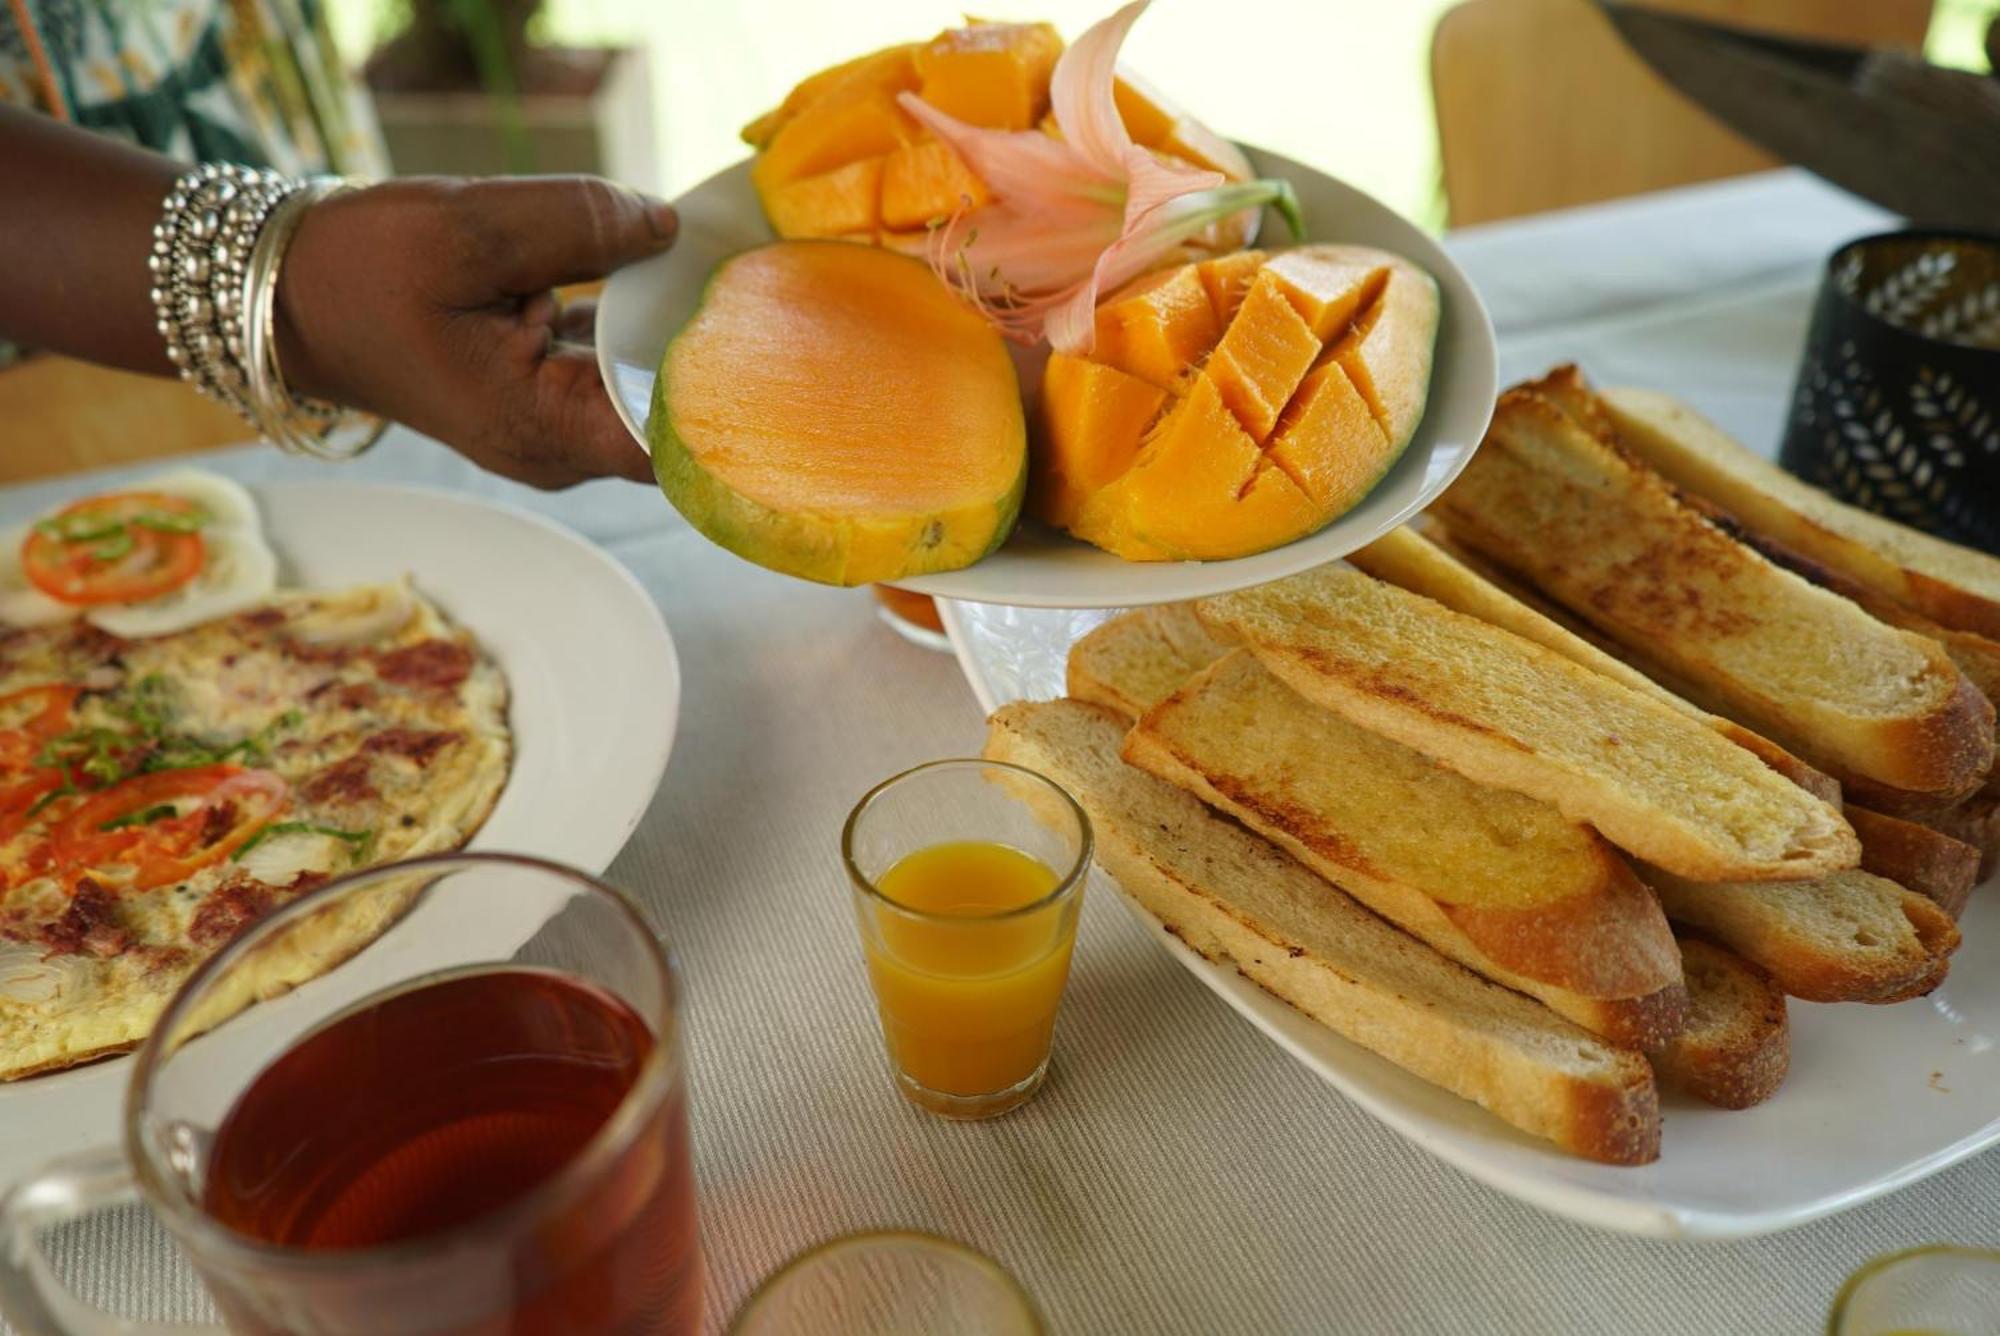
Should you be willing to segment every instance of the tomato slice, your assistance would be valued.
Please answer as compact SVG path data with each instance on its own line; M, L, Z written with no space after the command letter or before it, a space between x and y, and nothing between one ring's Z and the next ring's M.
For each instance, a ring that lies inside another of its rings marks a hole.
M86 498L71 505L31 529L20 550L24 574L39 590L58 601L83 606L119 602L139 602L158 597L191 582L200 572L207 554L199 529L208 517L203 509L186 498L155 492L130 492Z
M0 697L0 778L29 770L45 744L69 729L80 688L66 685L48 685L23 689Z
M224 763L137 775L89 796L61 820L50 840L57 863L70 874L115 867L130 868L130 877L112 877L111 884L118 889L142 891L182 880L233 853L284 809L288 796L287 784L274 773Z

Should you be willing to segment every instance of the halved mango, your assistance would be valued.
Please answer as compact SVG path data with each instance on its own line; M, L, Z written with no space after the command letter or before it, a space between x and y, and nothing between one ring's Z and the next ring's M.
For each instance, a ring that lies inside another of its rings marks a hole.
M958 302L922 262L883 249L824 241L787 241L743 252L716 268L697 312L666 349L648 421L656 473L667 497L700 532L747 559L789 574L836 585L881 582L971 565L999 545L1014 526L1027 480L1025 428L1014 366L997 331Z
M1096 311L1094 358L1162 389L1177 392L1184 372L1212 349L1223 332L1194 266L1182 266L1141 276L1101 303Z
M915 62L921 81L920 96L933 106L968 124L1004 130L1030 129L1047 110L1051 72L1063 49L1062 39L1048 23L1009 24L974 21L962 28L947 30L916 51Z
M1036 420L1038 454L1059 476L1035 492L1036 513L1078 536L1131 560L1216 559L1247 555L1303 537L1343 514L1371 490L1404 449L1421 419L1438 317L1437 291L1430 277L1398 256L1354 246L1305 246L1293 250L1222 257L1146 277L1099 308L1098 343L1089 359L1052 356ZM1206 354L1187 352L1202 340L1168 337L1168 331L1199 327L1179 295L1197 287L1223 329ZM1158 415L1134 451L1133 423L1150 409ZM1105 338L1107 313L1115 311L1119 340ZM1161 395L1158 406L1135 385Z
M918 142L901 145L880 162L880 218L883 226L892 230L918 229L943 219L962 208L975 208L991 200L990 191L950 145L928 136ZM773 218L773 224L782 236L786 234Z

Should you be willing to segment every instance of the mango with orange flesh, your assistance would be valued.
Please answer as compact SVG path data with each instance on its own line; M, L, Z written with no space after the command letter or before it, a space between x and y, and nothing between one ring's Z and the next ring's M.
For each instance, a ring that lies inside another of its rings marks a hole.
M796 85L778 107L744 126L742 137L759 151L752 180L775 231L782 237L866 237L907 252L922 248L921 230L961 210L990 203L991 192L957 154L900 109L896 96L907 91L971 126L1001 130L1054 129L1048 103L1053 70L1064 46L1049 24L972 22L925 42L890 47L821 71ZM1131 76L1121 74L1113 85L1116 103L1135 143L1240 180L1251 179L1251 166L1240 150L1194 121ZM1247 241L1246 220L1240 215L1214 225L1192 243L1196 249L1223 252ZM853 225L863 199L845 188L867 177L866 169L839 174L856 162L882 158L877 195L863 227Z
M1194 265L1185 265L1141 276L1099 304L1095 316L1095 359L1164 390L1174 392L1188 367L1206 355L1223 332Z
M697 313L671 342L662 362L647 426L657 476L667 497L702 534L751 561L806 579L845 585L890 581L970 565L1000 545L1015 524L1026 484L1026 437L1015 367L997 331L957 301L921 261L880 248L827 241L787 241L753 249L726 260L712 275Z
M914 61L921 80L920 96L934 107L968 124L1004 130L1023 130L1034 126L1047 109L1052 71L1065 45L1055 29L1047 23L1014 24L974 22L962 28L947 30L917 50Z
M1359 247L1322 245L1221 257L1143 279L1099 308L1123 311L1119 343L1098 342L1088 357L1052 354L1035 417L1036 462L1058 481L1037 483L1032 507L1040 517L1129 560L1222 559L1252 554L1305 537L1349 510L1375 486L1407 445L1423 416L1439 313L1437 286L1426 273L1394 254ZM1131 297L1173 291L1191 282L1205 295L1220 338L1174 370L1174 394L1128 367L1130 348L1164 349L1188 317L1168 302L1134 303ZM1140 389L1159 394L1150 423L1135 422L1152 402ZM1131 328L1150 308L1159 328Z

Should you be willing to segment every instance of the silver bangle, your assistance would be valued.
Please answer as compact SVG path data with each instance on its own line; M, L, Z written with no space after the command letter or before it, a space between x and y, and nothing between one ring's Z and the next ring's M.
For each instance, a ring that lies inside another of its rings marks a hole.
M329 459L349 458L371 447L387 428L386 420L292 393L285 384L276 349L276 286L285 253L305 211L313 204L353 187L336 177L295 180L232 164L205 164L178 179L165 199L149 259L156 326L182 379L239 414L263 436L288 452Z

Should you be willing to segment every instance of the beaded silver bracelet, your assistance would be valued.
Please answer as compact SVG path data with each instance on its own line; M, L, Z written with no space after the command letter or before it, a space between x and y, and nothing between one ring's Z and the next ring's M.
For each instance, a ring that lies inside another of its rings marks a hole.
M211 162L180 177L166 196L148 260L157 328L182 379L239 414L263 436L288 452L330 459L351 458L373 445L387 428L384 420L289 391L279 365L276 336L276 288L285 253L305 211L317 202L353 187L338 178L289 179L267 171Z

